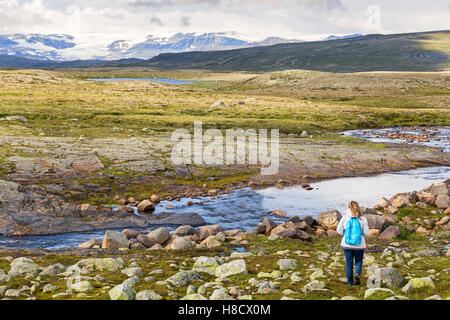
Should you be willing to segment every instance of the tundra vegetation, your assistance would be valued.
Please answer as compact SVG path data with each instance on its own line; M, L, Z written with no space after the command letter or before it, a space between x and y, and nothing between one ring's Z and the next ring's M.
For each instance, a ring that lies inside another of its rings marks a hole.
M25 196L32 199L49 196L52 206L61 205L61 211L41 214L49 220L65 217L66 208L60 204L68 203L81 212L79 226L98 223L98 212L107 212L108 219L124 220L104 205L138 205L156 193L163 199L174 199L187 195L226 193L243 186L288 185L341 176L350 176L413 168L428 165L449 165L449 155L436 149L379 144L340 136L339 131L351 129L402 126L449 126L450 76L447 72L374 72L341 74L313 71L291 70L268 73L232 72L219 73L193 70L166 71L141 68L70 69L53 71L33 70L0 70L0 181L2 185L0 209L8 209ZM79 249L54 251L1 249L0 270L0 296L17 299L127 299L142 298L154 299L207 298L275 299L286 298L310 299L365 298L425 299L437 295L446 300L449 290L449 259L443 248L449 243L447 209L435 206L437 199L422 195L427 206L417 205L417 200L405 205L381 207L383 214L392 214L390 227L396 227L393 237L386 239L372 238L364 274L383 277L381 290L368 286L365 277L360 287L349 288L344 281L344 259L334 233L316 222L314 232L306 239L277 238L266 232L240 234L240 238L221 232L215 233L203 247L194 247L179 251L157 246L150 251L133 240L130 249ZM193 166L188 170L172 167L169 157L171 132L178 128L192 129L194 121L202 121L205 128L281 129L281 174L271 179L258 176L258 168ZM94 82L87 79L108 77L127 78L173 78L198 82L177 86L146 81ZM194 264L200 256L217 257L211 260L200 258L206 266L224 271L227 275L195 271ZM43 232L22 218L24 225L6 226L23 235ZM245 265L226 265L235 260L244 260ZM246 247L246 253L234 253L237 247ZM112 259L79 261L91 257ZM2 219L0 225L4 227L10 220ZM287 234L303 235L299 230ZM388 228L383 222L380 233Z

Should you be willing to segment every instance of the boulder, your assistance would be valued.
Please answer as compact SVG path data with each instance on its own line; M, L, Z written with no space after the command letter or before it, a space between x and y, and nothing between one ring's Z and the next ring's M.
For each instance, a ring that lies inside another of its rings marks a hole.
M383 217L378 215L365 215L366 218L368 222L369 229L376 229L380 231L382 230L386 221L387 220Z
M408 283L400 290L404 293L406 293L411 294L417 291L424 290L434 290L435 286L431 278L429 277L425 277L421 278L414 278L410 279Z
M395 296L395 294L392 290L385 288L370 288L365 291L364 298L366 300L385 300L394 296Z
M200 294L190 294L185 296L184 297L180 299L183 300L190 300L197 301L204 300L208 300L207 298Z
M95 246L97 246L101 247L103 242L102 240L93 238L79 245L78 247L84 249L91 249Z
M211 249L212 248L216 248L221 246L223 244L214 236L209 236L209 237L202 241L201 244L202 245L206 247Z
M203 226L200 231L199 239L202 241L211 236L213 236L219 233L219 232L223 232L223 228L218 225L210 225L206 226Z
M14 277L21 277L21 276L25 277L26 276L35 277L40 273L41 269L32 259L24 257L20 257L13 260L10 265L10 270L8 273L9 276Z
M390 226L379 235L379 238L384 240L391 239L398 237L400 235L401 231L400 227L396 226Z
M230 276L244 274L248 274L247 266L246 265L245 260L241 259L237 260L235 260L229 263L224 264L215 269L215 273L216 277L223 278L229 277Z
M153 203L149 200L143 200L143 201L139 203L137 207L138 211L143 213L150 212L155 210L155 207Z
M143 245L147 248L150 248L154 246L155 245L155 241L151 239L151 238L146 235L142 234L139 234L136 239Z
M446 209L450 207L450 199L449 195L445 194L441 194L436 197L435 204L439 209Z
M103 250L104 249L113 250L117 250L123 248L129 248L128 240L127 237L119 232L115 231L107 230L105 233L102 245Z
M42 270L39 274L39 276L46 276L53 277L63 272L66 268L64 265L58 263L58 264L51 265Z
M389 201L389 200L385 199L387 198L384 198L384 197L380 199L375 207L375 209L383 209L391 205Z
M94 289L90 282L88 281L77 281L70 285L70 289L76 292L89 292L93 290Z
M299 229L287 229L282 226L278 226L278 227L272 230L271 235L273 236L277 236L281 238L287 238L296 239L307 240L311 237L307 233Z
M380 230L376 229L369 229L369 233L367 237L368 238L377 238L379 236L380 232Z
M126 237L128 240L134 238L136 238L140 233L139 231L128 229L126 229L121 232L121 233L126 236Z
M163 297L152 290L143 290L145 291L140 291L140 292L136 294L136 300L163 300Z
M447 186L445 182L440 182L432 185L430 189L430 194L435 197L439 196L440 195L448 195L449 193L448 187Z
M125 274L129 277L131 278L134 277L139 277L143 275L142 269L139 267L130 267L132 268L128 268L121 270L121 273Z
M182 237L176 237L171 244L171 249L174 250L184 250L191 249L192 247L192 245L190 241Z
M197 234L197 230L193 227L189 225L184 225L186 226L181 226L177 228L174 232L174 235L181 236L181 237L195 235Z
M209 300L236 300L228 294L224 288L220 288L215 290L214 291L210 297Z
M395 268L386 267L384 268L379 268L374 271L369 277L367 281L367 288L381 288L398 289L403 284L404 278L400 274Z
M201 272L204 272L213 275L215 275L215 271L220 265L216 258L212 257L211 257L202 256L197 258L193 266L193 270Z
M268 218L264 218L258 225L257 229L262 231L260 232L257 233L259 234L270 234L270 233L273 229L277 227L277 224L270 219Z
M111 300L135 300L136 295L136 291L130 286L126 284L121 284L117 286L116 286L108 292L109 296Z
M394 196L390 201L392 206L396 207L397 208L401 208L406 207L411 205L409 198L407 194L401 194Z
M285 270L294 270L297 268L298 264L297 260L291 259L281 259L277 261L278 267L279 265L280 270L284 271Z
M338 210L330 210L319 215L317 220L320 225L325 229L327 229L336 230L340 220L342 219L342 215L340 214Z
M192 282L202 280L201 275L198 271L192 270L184 270L177 273L166 280L169 283L176 287L184 287L188 285Z
M425 192L419 192L418 195L418 201L425 204L430 206L434 205L435 198L434 197L431 193Z
M316 280L313 280L304 286L301 290L303 293L320 292L329 292L330 290L326 288L326 284L324 282Z
M168 229L163 227L161 228L159 228L150 232L149 231L148 237L156 243L161 244L165 243L169 238L170 237L170 233Z
M90 258L88 259L84 259L79 261L74 265L68 268L67 271L71 270L76 269L75 267L81 268L85 267L95 269L102 271L106 271L115 272L123 268L124 266L124 262L122 258Z

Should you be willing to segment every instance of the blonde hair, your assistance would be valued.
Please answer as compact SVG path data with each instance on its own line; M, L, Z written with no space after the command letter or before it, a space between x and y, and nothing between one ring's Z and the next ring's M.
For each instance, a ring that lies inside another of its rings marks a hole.
M356 217L359 218L363 216L363 214L359 205L358 202L354 201L351 201L349 204L349 208L352 214L352 217Z

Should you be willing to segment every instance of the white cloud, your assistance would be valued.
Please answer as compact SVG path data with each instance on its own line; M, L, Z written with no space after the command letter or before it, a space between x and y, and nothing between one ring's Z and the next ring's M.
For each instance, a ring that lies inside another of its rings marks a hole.
M450 9L448 0L434 0L432 5L428 2L417 0L380 1L366 0L98 0L94 1L82 0L75 1L63 0L0 0L0 33L67 33L86 43L93 42L104 45L117 39L142 40L148 35L168 36L178 32L203 32L236 31L257 39L269 36L277 36L310 40L320 39L331 34L370 33L378 32L387 33L450 29L448 16ZM369 29L367 10L375 1L380 9L380 30Z

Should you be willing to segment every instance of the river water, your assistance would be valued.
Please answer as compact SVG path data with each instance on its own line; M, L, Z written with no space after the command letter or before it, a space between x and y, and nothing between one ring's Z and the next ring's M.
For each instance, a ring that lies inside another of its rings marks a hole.
M279 223L285 220L277 216L267 214L267 211L278 210L285 211L288 216L298 216L303 217L309 215L315 217L322 212L332 209L345 210L349 201L356 200L363 206L374 206L380 197L391 197L396 193L422 189L436 182L442 181L450 178L450 167L433 167L366 177L345 178L333 179L311 184L314 190L306 191L300 186L287 187L282 189L274 188L259 190L245 189L236 191L230 195L201 205L187 205L188 201L209 200L205 198L191 199L186 198L179 201L163 201L156 209L155 214L163 212L183 213L192 212L199 214L209 224L219 224L226 229L241 229L248 230L253 228L265 217L269 217ZM55 249L77 246L81 243L92 238L102 239L105 230L99 230L94 232L44 236L13 238L0 237L0 246ZM169 205L175 206L171 211L165 208Z

